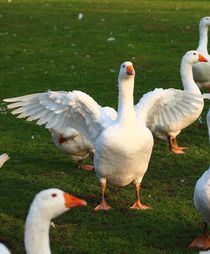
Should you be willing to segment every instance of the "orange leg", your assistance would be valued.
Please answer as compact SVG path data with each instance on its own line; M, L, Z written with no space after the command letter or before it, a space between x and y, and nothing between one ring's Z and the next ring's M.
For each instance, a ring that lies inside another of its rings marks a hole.
M203 249L209 249L210 247L210 236L208 232L207 225L206 221L204 227L204 233L196 238L196 239L192 241L192 242L189 246L190 248L197 247Z
M170 136L169 136L168 140L169 139L170 150L174 153L177 154L183 154L186 152L182 151L188 148L186 147L182 147L178 146L176 139L176 137L174 138Z
M146 205L143 205L140 200L140 184L134 183L135 184L136 196L136 200L134 204L129 208L134 209L139 209L143 210L146 209L151 209L151 207Z
M102 183L101 181L101 189L102 199L99 205L96 206L94 210L107 210L111 209L111 206L110 206L106 203L104 195L105 195L106 185L106 181L105 179Z

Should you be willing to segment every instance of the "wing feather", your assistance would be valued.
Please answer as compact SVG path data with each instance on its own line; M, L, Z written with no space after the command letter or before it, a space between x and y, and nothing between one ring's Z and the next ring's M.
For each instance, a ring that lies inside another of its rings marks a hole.
M150 128L153 133L156 130L168 130L170 125L176 126L180 125L180 123L184 122L187 117L190 118L195 114L196 115L198 111L202 109L203 99L201 95L197 95L186 91L174 89L163 89L159 88L146 94L141 98L139 102L135 107L136 113L138 118L143 119L145 122L148 128ZM192 120L187 120L188 122Z
M94 143L96 139L103 129L109 124L115 120L117 114L114 109L107 110L108 107L103 108L99 105L88 95L80 91L64 92L66 91L47 91L49 92L27 95L23 96L14 98L5 99L4 101L10 103L8 106L9 109L14 109L11 114L18 115L17 118L28 118L25 120L30 121L37 120L36 124L41 125L45 125L46 128L51 129L51 128L58 129L65 129L68 127L74 128L80 132L92 143Z

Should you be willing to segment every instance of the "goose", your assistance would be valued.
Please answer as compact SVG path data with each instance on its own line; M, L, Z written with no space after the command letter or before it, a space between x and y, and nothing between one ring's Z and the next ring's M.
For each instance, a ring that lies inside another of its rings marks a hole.
M202 96L200 91L193 79L192 68L193 64L200 62L206 62L207 60L197 51L192 50L187 52L186 52L182 59L181 63L180 72L184 90L174 89L157 89L144 95L137 106L139 107L138 111L143 115L145 114L144 119L146 122L147 126L157 138L168 140L170 149L173 153L178 154L185 154L184 150L188 147L182 147L178 146L176 139L177 135L181 132L181 130L188 126L198 119L203 109L204 103L202 98L208 98L207 93ZM185 98L186 101L191 99L190 97L197 98L196 107L193 103L188 105L188 109L183 107L183 101L180 101L179 105L177 105L176 96L187 96L189 93L189 98ZM170 112L173 114L180 115L172 121L168 121L169 125L165 123L165 118L169 118L173 116L169 114L168 107L172 107ZM152 100L156 100L156 96L161 96L157 106L159 107L159 111L155 109L154 104ZM161 107L165 109L165 116L162 112ZM155 110L156 114L153 114ZM191 113L189 112L191 109Z
M206 249L210 248L210 239L207 227L210 225L210 166L209 169L203 173L201 177L197 180L195 187L194 194L194 205L197 211L203 216L205 223L204 229L204 233L198 237L194 240L192 242L189 246L190 247L197 247L202 249Z
M51 254L50 246L49 233L50 224L51 220L72 208L83 206L87 205L86 201L83 200L69 194L59 189L55 188L52 188L43 190L36 195L30 207L26 220L25 224L24 237L25 248L27 254L38 254L36 253ZM8 249L2 243L0 249ZM6 252L0 252L2 254L6 254L10 253L9 250Z
M84 164L83 162L90 154L90 156L93 161L94 151L94 146L80 133L75 129L70 127L67 127L67 128L63 130L51 129L49 130L51 134L53 143L55 144L57 148L68 154L71 159L78 162L78 168L88 171L92 171L93 170L93 166L92 165Z
M18 114L18 118L25 118L29 121L37 120L38 125L44 124L46 128L66 128L69 126L76 129L90 141L95 146L94 165L95 172L101 184L101 202L95 208L95 210L108 210L111 208L107 203L105 199L105 194L107 181L118 186L126 186L132 182L134 184L136 193L136 199L131 208L136 209L147 209L151 206L142 204L140 197L140 187L143 177L147 170L154 142L152 133L146 125L147 117L154 118L156 115L162 124L169 126L171 122L176 122L180 123L186 115L194 115L197 110L203 102L202 97L191 92L172 89L158 89L149 93L135 107L133 103L134 82L135 72L132 62L126 61L121 65L118 78L118 111L115 113L116 119L114 119L91 97L85 93L78 91L66 92L62 91L50 91L43 93L32 94L14 98L4 99L4 101L10 103L7 108L15 109L11 114ZM198 53L193 51L190 56L197 60L202 58Z
M209 144L210 142L210 108L207 114L207 118L206 116L207 122L208 131L209 139Z
M201 62L193 65L193 77L195 81L200 88L207 87L210 93L210 65L209 63ZM210 56L208 53L208 47L207 49L208 41L208 27L210 24L210 17L204 17L200 20L199 27L199 44L197 50L200 53L209 61L210 61Z
M10 158L8 154L4 153L5 154L0 155L0 169L6 161L10 159L8 158Z

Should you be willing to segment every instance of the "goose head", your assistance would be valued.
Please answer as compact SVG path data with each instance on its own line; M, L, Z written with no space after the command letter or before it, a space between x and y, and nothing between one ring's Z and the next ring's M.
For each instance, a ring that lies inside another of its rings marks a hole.
M135 73L135 71L132 63L128 61L127 61L123 63L122 63L120 68L119 75L118 79L119 83L124 80L134 79Z
M200 21L199 26L203 27L210 26L210 18L208 15L207 17L203 17Z
M185 62L186 62L192 65L199 62L208 62L208 60L204 57L197 51L193 50L186 52L184 56L183 57L182 61Z
M30 210L35 211L33 210L38 211L46 218L50 220L54 218L72 208L73 208L86 205L86 201L83 200L73 196L59 189L55 188L50 188L52 189L47 189L40 192L36 195L32 203L31 208Z

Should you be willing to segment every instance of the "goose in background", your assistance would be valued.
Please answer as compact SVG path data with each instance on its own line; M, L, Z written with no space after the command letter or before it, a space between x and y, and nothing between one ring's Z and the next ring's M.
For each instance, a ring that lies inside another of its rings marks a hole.
M194 240L192 242L189 246L190 247L197 247L203 249L209 249L210 247L210 241L208 229L208 225L210 225L210 166L209 169L203 173L196 183L194 193L194 205L197 211L203 216L205 223L204 230L203 234L198 237Z
M8 158L10 158L8 154L4 153L5 154L0 155L0 169L6 161L10 159Z
M36 253L51 254L50 245L49 232L50 224L51 220L62 214L70 209L77 207L86 205L86 201L73 196L59 189L55 188L51 188L42 191L37 194L34 199L31 205L26 219L24 237L25 248L27 254L38 254ZM10 254L9 250L2 244L0 247L0 254ZM7 250L7 252L1 252L1 246L3 250Z
M94 146L82 135L75 129L68 127L66 129L62 130L50 129L50 131L52 138L53 142L56 146L58 148L67 154L68 154L71 159L78 162L78 168L88 171L92 171L93 170L93 166L92 165L84 164L83 161L89 156L90 156L92 161L93 161L94 151Z
M192 68L193 64L200 62L206 62L207 60L197 51L193 50L186 52L182 59L181 64L180 70L181 78L184 90L174 89L157 89L144 95L137 106L138 110L143 117L146 122L147 126L152 132L156 137L163 139L168 140L171 151L176 154L183 154L186 147L181 147L177 145L176 137L182 130L197 120L201 113L204 105L203 98L208 98L208 94L204 96L201 96L201 92L196 84L193 79ZM157 102L154 104L153 99ZM177 101L177 97L181 98ZM192 99L196 100L192 103ZM155 100L159 97L158 101ZM182 104L185 103L185 106Z
M133 98L135 72L131 62L125 62L121 65L118 80L119 97L118 100L118 110L116 119L112 119L108 113L88 95L80 91L64 92L59 91L57 92L49 91L45 93L32 94L14 98L6 99L3 101L11 103L8 108L15 109L11 114L18 114L18 118L23 118L27 117L27 121L37 120L38 125L44 124L48 129L53 128L55 129L71 127L76 129L95 146L94 165L95 171L101 184L102 197L101 202L95 209L98 210L107 210L111 208L105 201L105 193L107 181L118 186L126 186L133 181L136 192L136 200L131 208L138 209L146 209L150 207L142 204L140 197L140 185L144 175L147 170L153 146L153 137L151 132L145 124L149 122L160 126L160 130L166 125L168 129L172 123L174 133L179 133L181 128L188 126L200 112L203 106L203 99L197 86L197 95L191 87L186 91L174 89L158 89L149 93L135 106ZM189 58L193 58L193 62L203 59L196 51L188 52Z
M200 62L193 65L193 77L195 81L200 88L204 88L207 87L209 92L210 92L210 66L209 62ZM208 28L210 24L210 17L204 17L200 20L199 27L199 44L197 50L200 53L209 61L210 61L210 56L208 53Z

